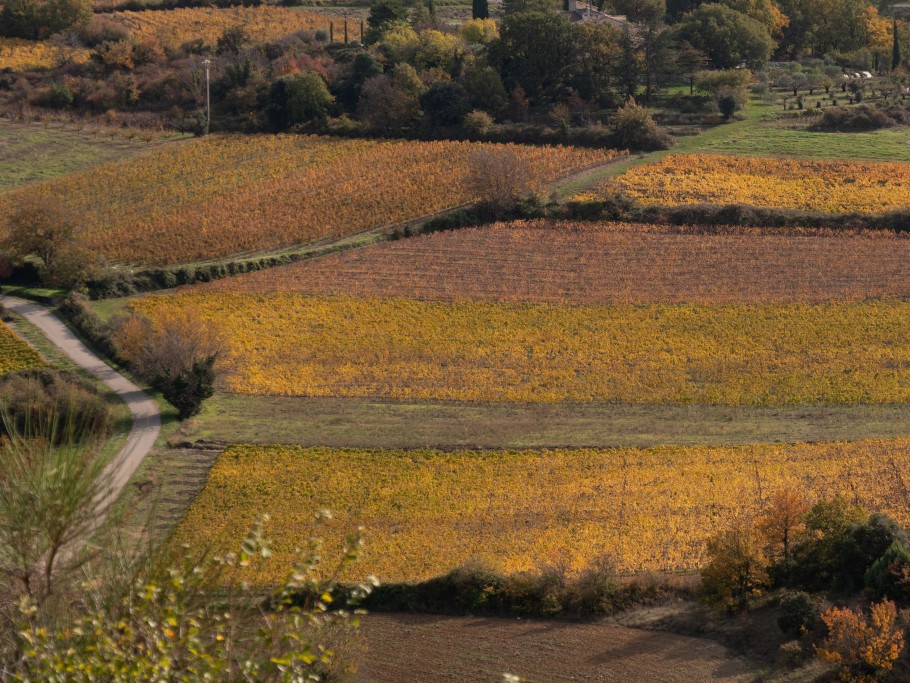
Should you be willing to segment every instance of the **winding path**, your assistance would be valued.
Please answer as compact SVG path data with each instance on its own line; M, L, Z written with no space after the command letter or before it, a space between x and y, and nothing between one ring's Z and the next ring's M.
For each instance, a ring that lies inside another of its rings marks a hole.
M7 308L22 316L39 330L55 345L77 365L98 379L119 396L128 406L132 416L133 424L125 444L106 468L102 477L110 484L98 503L99 514L103 514L115 502L146 455L151 451L160 432L161 420L158 404L135 384L112 368L91 351L47 308L39 304L10 296L0 296L0 302Z

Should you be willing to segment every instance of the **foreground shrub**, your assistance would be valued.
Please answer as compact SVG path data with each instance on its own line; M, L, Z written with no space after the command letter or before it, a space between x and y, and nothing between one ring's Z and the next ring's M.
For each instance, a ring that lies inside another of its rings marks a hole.
M831 608L820 616L829 632L823 644L816 651L819 658L837 665L840 680L861 683L874 680L880 673L890 671L903 650L904 634L897 624L897 613L894 603L887 600L872 606L868 616L847 608Z
M112 425L110 404L91 383L71 372L39 367L0 377L0 407L5 413L6 420L18 433L32 435L38 430L42 433L50 431L55 442L59 442L65 434L79 442L109 435ZM9 432L0 423L0 433Z

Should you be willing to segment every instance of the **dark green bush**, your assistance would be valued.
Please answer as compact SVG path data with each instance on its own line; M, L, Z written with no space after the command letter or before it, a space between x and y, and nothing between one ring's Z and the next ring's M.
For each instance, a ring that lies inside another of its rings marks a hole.
M896 539L882 556L870 567L865 576L865 585L875 594L877 599L887 598L903 605L910 603L910 555L905 544Z
M799 591L784 595L781 599L778 614L777 623L782 632L790 638L796 639L815 628L819 620L820 611L814 599L807 593Z

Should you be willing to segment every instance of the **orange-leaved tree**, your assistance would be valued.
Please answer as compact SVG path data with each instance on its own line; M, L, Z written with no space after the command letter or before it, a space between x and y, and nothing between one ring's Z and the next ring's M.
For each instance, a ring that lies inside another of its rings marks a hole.
M838 667L839 678L843 681L855 681L861 683L874 680L879 673L889 671L899 656L904 646L904 633L897 623L897 612L894 602L885 600L872 606L868 615L846 608L833 608L824 612L821 617L828 630L828 634L822 646L816 649L816 653L821 659L835 663Z

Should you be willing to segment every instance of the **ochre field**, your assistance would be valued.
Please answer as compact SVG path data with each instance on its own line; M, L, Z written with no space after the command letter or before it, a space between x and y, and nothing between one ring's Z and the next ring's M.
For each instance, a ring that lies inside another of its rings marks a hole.
M540 221L513 222L440 233L358 249L211 283L205 289L217 291L270 292L276 291L378 297L401 297L434 300L478 299L482 300L589 303L728 303L805 302L910 296L910 238L890 232L855 233L846 231L731 228L702 229L634 224Z
M32 367L38 367L46 364L34 349L14 335L14 334L4 323L0 322L0 375Z
M263 42L272 41L294 32L322 30L329 31L329 24L333 21L336 41L343 37L344 17L286 7L264 5L255 7L242 7L220 8L208 7L137 11L121 11L108 15L112 20L125 26L134 38L140 39L154 35L165 44L179 45L192 40L201 39L207 44L214 46L225 30L241 26L253 42ZM360 41L360 21L348 19L349 41Z
M679 403L770 405L809 403L881 403L910 401L910 301L875 301L856 303L698 306L694 305L580 306L463 301L443 302L286 294L192 293L136 299L133 308L154 318L157 312L191 308L193 315L214 325L229 342L227 386L234 392L296 396L346 396L473 401Z
M910 203L910 164L848 161L811 161L780 158L691 154L667 156L657 164L635 167L602 187L613 190L618 189L645 205L728 204L743 204L761 207L804 210L832 213L878 213L905 207Z
M780 488L798 488L811 499L842 494L872 510L882 510L906 525L910 508L905 478L910 467L910 439L851 443L638 449L456 452L311 449L292 447L233 446L221 456L177 532L174 542L219 549L235 548L259 513L269 513L275 560L243 577L261 583L279 582L312 531L313 512L324 507L332 511L336 521L318 533L326 540L325 555L337 556L343 536L362 524L366 530L366 549L355 570L359 578L373 573L385 581L416 581L438 575L462 563L478 559L501 571L530 570L547 563L578 571L603 554L612 557L622 570L694 570L702 564L706 540L739 515L759 512L763 500Z
M12 38L0 38L0 73L7 68L15 72L20 71L46 69L55 68L67 61L81 64L90 60L91 52L86 49L53 45L45 41L34 41Z
M477 200L466 185L472 151L483 148L518 156L532 168L539 183L550 182L584 168L611 160L617 152L563 147L538 147L459 142L422 142L355 140L292 135L212 136L168 146L133 159L108 164L0 196L0 214L9 210L20 196L66 197L67 205L82 222L82 235L88 246L109 259L147 263L178 263L289 246L321 238L342 236L427 215Z

